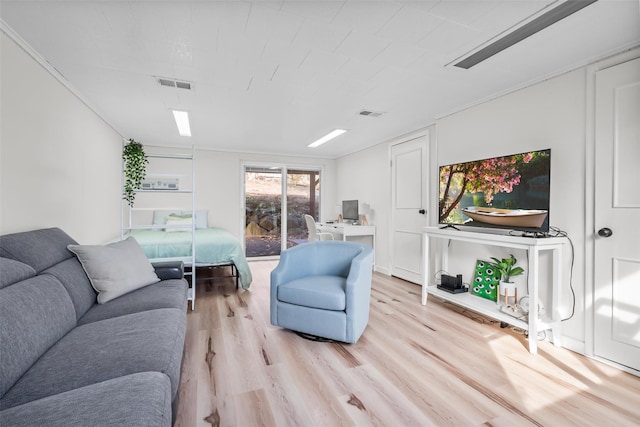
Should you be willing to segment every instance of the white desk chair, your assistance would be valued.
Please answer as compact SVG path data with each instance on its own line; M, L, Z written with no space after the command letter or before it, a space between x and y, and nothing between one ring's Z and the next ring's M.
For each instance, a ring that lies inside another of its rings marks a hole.
M308 230L308 241L325 240L329 240L322 237L327 235L330 239L334 241L333 234L325 232L321 232L317 231L316 225L315 221L313 217L309 215L305 215L305 218Z

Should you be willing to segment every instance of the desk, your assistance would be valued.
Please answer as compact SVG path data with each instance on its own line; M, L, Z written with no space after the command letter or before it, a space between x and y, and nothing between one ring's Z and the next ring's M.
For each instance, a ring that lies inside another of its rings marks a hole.
M367 243L360 237L366 237L374 251L374 267L375 265L375 226L371 225L356 225L341 223L316 223L317 230L321 232L331 233L334 237L334 239L339 240L348 241L346 240L358 241L362 243Z

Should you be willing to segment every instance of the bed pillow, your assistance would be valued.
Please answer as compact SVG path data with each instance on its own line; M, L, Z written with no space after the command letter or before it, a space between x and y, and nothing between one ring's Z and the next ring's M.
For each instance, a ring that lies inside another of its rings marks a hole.
M162 225L166 224L167 218L168 216L173 215L180 215L183 213L179 210L154 210L153 215L153 225Z
M173 232L188 231L190 230L184 227L192 227L192 217L190 214L186 215L179 215L174 214L166 216L166 220L165 225L170 226L164 229L167 232ZM170 227L173 226L182 226L178 228Z
M195 213L195 228L198 229L203 229L208 228L208 211L206 210L196 210ZM184 211L183 210L182 215L191 215L191 211Z
M98 294L97 303L102 304L132 291L160 281L153 267L136 240L131 236L125 240L106 245L68 245L67 248L77 256L93 287Z

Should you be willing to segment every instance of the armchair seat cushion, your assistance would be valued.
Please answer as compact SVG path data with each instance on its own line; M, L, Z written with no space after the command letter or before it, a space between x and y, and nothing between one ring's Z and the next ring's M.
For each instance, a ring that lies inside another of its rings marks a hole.
M309 276L289 282L278 287L278 300L282 302L313 308L328 310L344 311L346 307L345 289L346 285L346 278L338 276L321 275L319 276Z

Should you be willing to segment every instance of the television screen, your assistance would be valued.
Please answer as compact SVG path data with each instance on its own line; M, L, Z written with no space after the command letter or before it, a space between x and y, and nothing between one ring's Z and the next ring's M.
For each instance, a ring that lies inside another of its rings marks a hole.
M511 229L547 233L549 228L550 174L550 149L511 155L442 166L439 169L439 223L444 224Z
M342 201L342 210L343 220L354 221L359 221L358 201L356 200Z

